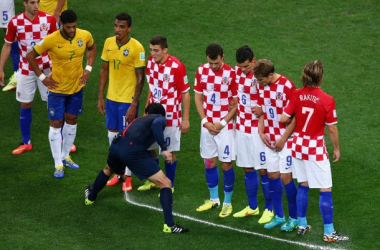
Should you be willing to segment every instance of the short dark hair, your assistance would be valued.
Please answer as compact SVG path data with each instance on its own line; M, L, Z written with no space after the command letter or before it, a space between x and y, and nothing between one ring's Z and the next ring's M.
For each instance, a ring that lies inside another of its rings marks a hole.
M62 12L60 17L60 21L64 24L69 23L73 23L77 21L77 17L76 13L72 10L66 10Z
M236 51L236 59L237 63L242 63L248 60L249 62L253 62L252 61L254 57L254 53L248 45L245 45L241 47Z
M324 70L322 62L318 60L316 60L310 62L306 64L303 70L302 78L301 78L304 87L318 87L321 85L323 78L324 74Z
M127 21L128 25L128 27L131 27L132 25L132 18L128 13L122 12L118 14L115 17L116 20L123 21Z
M270 73L274 73L275 70L274 65L270 60L266 59L259 59L255 64L254 69L253 67L254 74L256 78L261 77L268 77Z
M223 54L223 49L221 45L215 43L210 43L206 49L206 56L213 60L217 59L219 55L220 56L223 57L224 53Z
M163 116L164 118L166 114L166 113L165 109L162 104L158 103L153 103L149 105L145 108L145 113L150 114L159 114Z
M157 35L155 36L150 40L150 44L153 45L161 45L159 46L163 49L168 48L167 38L165 36L161 35Z

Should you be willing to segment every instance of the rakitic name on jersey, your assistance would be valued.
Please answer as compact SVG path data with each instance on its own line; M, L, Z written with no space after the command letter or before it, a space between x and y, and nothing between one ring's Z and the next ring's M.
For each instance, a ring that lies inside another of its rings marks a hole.
M313 95L300 95L299 97L301 102L302 101L310 101L316 103L319 101L319 98Z

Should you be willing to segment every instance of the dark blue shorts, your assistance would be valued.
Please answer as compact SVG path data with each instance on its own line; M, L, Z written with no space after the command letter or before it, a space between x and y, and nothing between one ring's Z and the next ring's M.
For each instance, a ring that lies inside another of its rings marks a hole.
M108 99L106 99L106 128L109 130L116 130L116 129L120 132L124 130L127 125L125 118L126 113L131 104L132 103L123 103L112 101ZM138 106L137 104L136 119L138 116Z
M49 92L48 95L48 118L51 120L60 120L64 118L64 114L67 113L74 115L77 115L82 114L83 104L83 87L81 90L76 93L72 94L64 94Z
M136 175L140 180L146 179L160 171L160 169L157 163L154 159L150 152L143 147L130 140L129 138L122 137L112 143L109 149L109 153L107 163L114 173L121 175L124 174L125 166L128 166L132 173Z

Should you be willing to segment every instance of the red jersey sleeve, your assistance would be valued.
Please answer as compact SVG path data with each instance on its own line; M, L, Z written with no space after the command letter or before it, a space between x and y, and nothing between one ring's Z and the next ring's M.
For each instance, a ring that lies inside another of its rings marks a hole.
M199 68L198 67L196 74L194 86L194 90L199 93L203 93L203 91L201 81L201 77L199 72Z
M327 125L336 124L337 122L337 116L336 112L335 101L333 97L331 97L331 101L328 103L327 108L326 119L326 123Z
M186 74L186 70L185 66L181 63L179 63L179 67L175 70L174 75L175 79L175 83L177 84L179 90L183 93L188 91L190 87L188 82L188 78Z
M264 103L262 96L263 95L259 94L263 92L263 87L261 85L257 84L257 106L261 107Z
M288 103L283 112L286 116L290 117L294 114L295 110L295 104L297 99L297 95L298 91L296 90L295 92L294 90L290 98Z
M231 87L232 95L233 97L237 97L238 93L237 92L238 88L238 84L236 82L236 73L234 70L231 74L232 79L231 83Z
M48 20L50 24L50 29L48 33L49 34L50 34L57 30L57 22L55 18L53 17L55 16L49 16L49 20Z
M13 18L9 21L8 25L6 35L4 39L6 43L13 43L14 39L16 38L16 34L17 30L13 23Z

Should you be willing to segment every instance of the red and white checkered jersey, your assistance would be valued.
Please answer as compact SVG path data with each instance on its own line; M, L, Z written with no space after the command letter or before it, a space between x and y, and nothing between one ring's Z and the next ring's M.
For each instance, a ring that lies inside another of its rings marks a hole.
M319 88L306 87L296 90L293 94L287 106L284 111L284 114L290 117L294 114L296 119L296 126L294 132L292 151L292 156L298 159L316 161L320 161L328 159L328 155L324 138L326 125L332 125L337 123L337 118L334 98L324 92Z
M190 87L189 85L185 67L175 56L168 55L166 61L160 65L155 62L152 56L148 58L146 70L146 77L151 93L149 100L149 104L154 103L159 103L163 105L166 111L167 127L175 127L180 126L182 119L182 111L181 107L182 97L182 93L189 91Z
M228 110L229 104L233 97L237 97L236 78L235 72L233 68L225 63L224 63L222 68L215 72L211 69L209 63L200 66L197 71L195 80L194 89L195 93L203 94L203 106L208 122L214 123L219 122L228 114ZM234 122L232 118L228 124L228 130L233 129L234 127Z
M254 115L252 111L252 107L255 107L259 98L257 88L258 83L257 80L251 72L247 75L237 66L235 66L236 78L236 83L238 87L238 105L236 121L236 129L242 132L250 134L258 134L258 118Z
M38 11L38 15L32 20L30 20L25 16L25 12L18 15L12 18L8 24L7 33L5 37L5 42L9 43L13 43L14 39L16 38L18 42L20 50L20 59L19 72L24 75L35 75L26 58L26 54L32 49L32 47L49 34L50 34L57 30L55 18L51 15L44 12ZM36 58L40 69L51 69L51 63L47 52Z
M272 145L274 145L275 141L281 138L284 133L286 129L286 125L280 121L283 110L286 106L292 94L295 89L295 85L287 78L281 75L274 83L273 83L264 87L262 85L258 85L259 95L258 106L263 108L264 116L264 132L268 137ZM288 140L288 149L291 145L291 142L292 141Z

